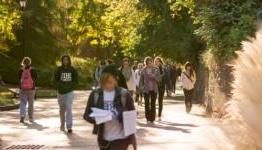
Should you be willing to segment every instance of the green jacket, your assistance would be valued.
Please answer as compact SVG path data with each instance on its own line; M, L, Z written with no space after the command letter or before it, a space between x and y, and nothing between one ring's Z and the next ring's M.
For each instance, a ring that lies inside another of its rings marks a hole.
M65 94L70 92L74 90L76 87L78 83L78 74L77 72L72 66L68 67L61 66L59 67L58 67L54 74L53 81L53 83L55 87L58 91L59 94Z

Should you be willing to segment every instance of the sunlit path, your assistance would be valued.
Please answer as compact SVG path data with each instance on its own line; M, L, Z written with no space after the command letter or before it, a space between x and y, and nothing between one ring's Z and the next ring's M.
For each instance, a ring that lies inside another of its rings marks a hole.
M142 112L139 113L138 126L138 136L139 150L157 150L161 149L170 150L211 150L229 150L234 148L230 141L216 123L202 116L202 112L199 106L194 106L191 116L185 113L181 94L178 94L176 100L167 99L165 102L162 121L158 121L153 125L147 125ZM84 92L78 92L74 104L74 135L68 135L59 131L58 105L56 99L38 99L35 104L36 123L23 125L18 123L18 114L17 110L6 112L0 112L0 134L5 147L6 146L21 144L25 145L28 144L38 144L47 146L47 149L82 149L95 150L97 149L95 136L91 134L92 126L84 121L83 121L82 116L88 95L88 92Z

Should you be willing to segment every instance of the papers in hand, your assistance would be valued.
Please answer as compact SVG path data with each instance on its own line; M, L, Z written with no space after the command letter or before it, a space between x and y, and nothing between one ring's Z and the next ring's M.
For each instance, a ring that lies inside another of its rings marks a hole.
M111 111L110 113L110 111L97 108L91 108L92 112L90 115L90 117L95 118L96 124L98 125L105 122L112 120L113 116Z
M134 109L134 111L127 111L123 112L123 120L124 132L125 136L128 136L136 133L136 125L137 113Z

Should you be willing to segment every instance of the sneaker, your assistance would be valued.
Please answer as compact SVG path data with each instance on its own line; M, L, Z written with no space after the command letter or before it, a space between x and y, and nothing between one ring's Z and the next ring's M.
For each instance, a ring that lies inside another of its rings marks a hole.
M24 117L21 117L20 119L20 123L24 123Z
M32 123L34 122L34 119L30 118L32 119L29 119L29 122Z
M72 129L68 129L68 133L70 134L74 131Z

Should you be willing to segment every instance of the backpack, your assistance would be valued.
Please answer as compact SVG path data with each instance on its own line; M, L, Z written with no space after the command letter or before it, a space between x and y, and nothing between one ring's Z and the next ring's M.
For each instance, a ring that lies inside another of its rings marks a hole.
M124 109L126 106L126 95L125 95L127 92L127 90L121 88L121 104ZM94 103L96 107L98 104L99 92L98 91L100 90L95 90L94 95Z
M27 69L23 69L21 80L21 89L25 90L29 90L33 89L34 85L34 81L33 81L31 73L31 68Z

